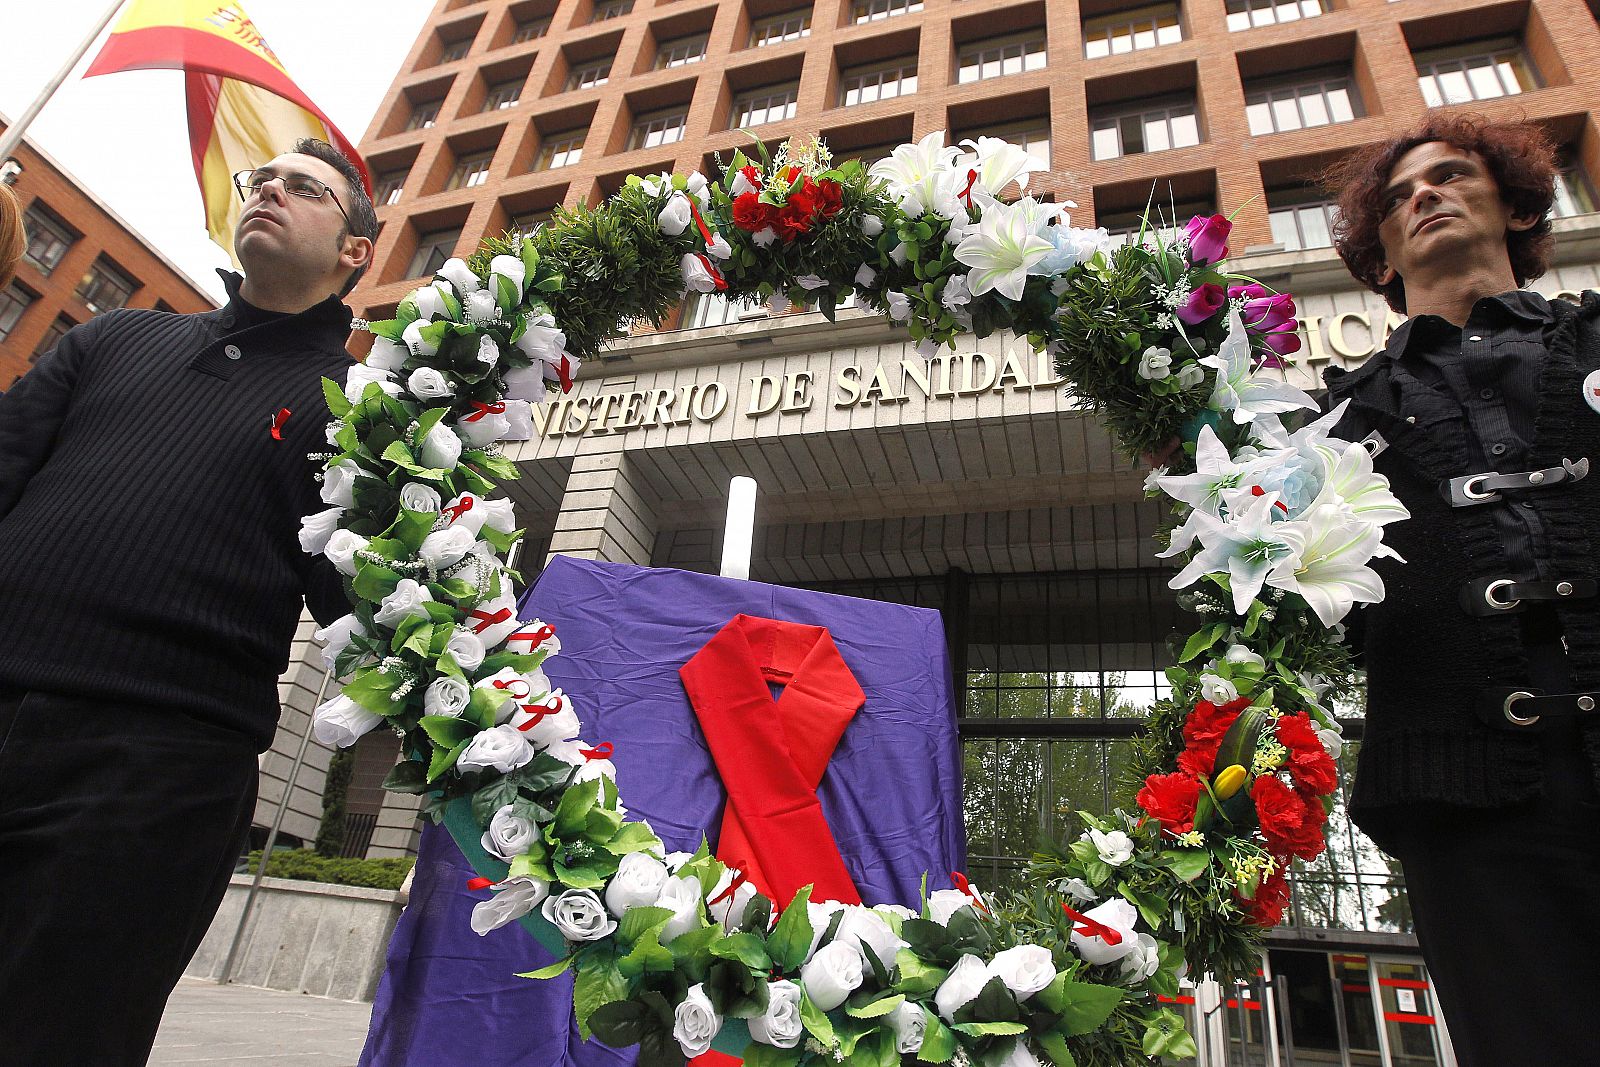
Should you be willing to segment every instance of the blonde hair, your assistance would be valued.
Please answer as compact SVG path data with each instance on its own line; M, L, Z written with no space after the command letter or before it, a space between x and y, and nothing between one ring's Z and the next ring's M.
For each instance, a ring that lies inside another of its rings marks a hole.
M14 276L17 264L27 250L28 242L20 205L12 189L0 181L0 287L8 285Z

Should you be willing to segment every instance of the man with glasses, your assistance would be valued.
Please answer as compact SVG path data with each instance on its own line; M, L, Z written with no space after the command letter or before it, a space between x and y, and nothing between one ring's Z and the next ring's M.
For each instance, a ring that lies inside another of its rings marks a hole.
M300 517L323 509L309 454L326 449L322 377L345 380L350 312L341 302L370 263L378 223L356 167L327 143L302 139L287 153L235 178L244 206L234 237L244 276L223 272L229 300L221 310L189 316L137 308L108 312L68 332L0 401L0 1067L145 1064L165 1003L218 907L253 815L259 754L270 745L279 715L278 686L304 600L324 624L347 612L341 579L325 561L300 550Z

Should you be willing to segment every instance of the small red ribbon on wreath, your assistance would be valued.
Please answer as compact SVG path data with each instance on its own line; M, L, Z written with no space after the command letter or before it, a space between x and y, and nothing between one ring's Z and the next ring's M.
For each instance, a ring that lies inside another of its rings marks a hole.
M512 617L512 610L508 607L504 607L491 614L480 609L471 611L468 617L478 621L473 628L473 633L480 634L488 629L505 621Z
M458 503L443 508L441 513L449 516L451 525L473 507L475 502L474 496L466 495Z
M975 889L971 885L964 873L957 871L951 871L950 875L952 882L958 890L969 896L980 910L989 913L990 909L982 900Z
M1117 946L1123 941L1123 935L1118 930L1092 919L1074 910L1064 902L1060 907L1070 919L1083 925L1075 926L1073 931L1088 937L1098 937L1110 946Z
M608 741L598 745L593 748L580 750L581 754L588 760L596 760L609 759L614 751L614 745Z
M494 880L486 877L475 877L470 879L466 883L466 887L472 891L480 891L488 888L495 884Z
M503 414L507 408L505 402L499 401L487 404L479 401L471 401L473 412L465 416L463 422L476 422L491 414Z

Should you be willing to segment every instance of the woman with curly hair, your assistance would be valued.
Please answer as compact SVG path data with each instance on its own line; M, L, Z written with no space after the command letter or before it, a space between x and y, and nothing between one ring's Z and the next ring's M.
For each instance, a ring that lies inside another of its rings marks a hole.
M1520 289L1546 271L1551 255L1555 152L1540 127L1432 111L1416 131L1355 153L1329 170L1325 182L1338 199L1337 249L1353 276L1410 317L1369 362L1355 371L1329 370L1330 404L1345 404L1337 435L1363 443L1412 516L1385 539L1407 562L1380 566L1388 596L1365 610L1356 647L1367 668L1369 705L1350 808L1355 822L1403 865L1417 933L1462 1067L1593 1062L1593 1037L1573 1006L1600 950L1600 609L1600 478L1588 478L1590 457L1600 460L1600 297L1589 292L1580 307Z
M27 238L24 226L21 207L12 189L0 181L0 289L8 285L14 276L16 267L27 248Z

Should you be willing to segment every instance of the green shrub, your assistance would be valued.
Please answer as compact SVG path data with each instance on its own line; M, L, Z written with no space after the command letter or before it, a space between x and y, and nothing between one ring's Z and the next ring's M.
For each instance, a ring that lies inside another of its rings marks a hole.
M399 889L415 861L411 857L364 859L320 856L310 849L275 850L266 870L266 876L334 884L393 890ZM248 855L247 873L255 873L261 854L258 849Z

